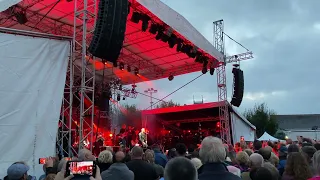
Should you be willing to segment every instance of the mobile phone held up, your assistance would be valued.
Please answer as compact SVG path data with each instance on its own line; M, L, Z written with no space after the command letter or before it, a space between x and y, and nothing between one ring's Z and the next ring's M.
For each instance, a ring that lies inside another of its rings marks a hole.
M68 161L66 166L66 170L65 177L69 177L67 176L72 175L75 177L88 177L92 176L94 177L96 173L96 165L95 161Z
M46 158L39 158L39 164L45 164L46 162Z

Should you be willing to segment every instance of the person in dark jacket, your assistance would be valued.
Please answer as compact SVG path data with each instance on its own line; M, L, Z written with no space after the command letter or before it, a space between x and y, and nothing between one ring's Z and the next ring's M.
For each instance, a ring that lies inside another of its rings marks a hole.
M168 160L165 154L162 153L159 146L157 145L153 145L152 149L153 149L155 156L155 164L161 165L164 169L166 165L166 164L168 161Z
M279 150L279 163L277 168L279 172L280 176L282 176L284 172L287 159L287 157L288 151L286 146L284 145L282 145Z
M224 162L226 157L226 153L225 148L221 140L221 139L215 137L209 136L205 138L204 138L201 144L201 146L199 154L201 160L203 164L201 168L200 167L198 171L199 173L199 180L210 180L214 177L215 179L224 180L241 180L241 178L229 172Z

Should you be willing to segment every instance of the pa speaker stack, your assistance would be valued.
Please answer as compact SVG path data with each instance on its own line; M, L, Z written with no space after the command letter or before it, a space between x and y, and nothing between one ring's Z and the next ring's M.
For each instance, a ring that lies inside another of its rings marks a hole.
M244 90L244 75L242 70L237 67L234 67L232 71L234 77L233 80L234 80L233 85L233 96L231 102L231 104L237 107L239 107L241 104L243 98Z
M99 9L97 17L96 26L94 31L94 35L91 42L88 51L94 56L110 62L116 62L120 54L125 36L127 16L128 16L128 4L129 4L128 0L100 0L99 5Z

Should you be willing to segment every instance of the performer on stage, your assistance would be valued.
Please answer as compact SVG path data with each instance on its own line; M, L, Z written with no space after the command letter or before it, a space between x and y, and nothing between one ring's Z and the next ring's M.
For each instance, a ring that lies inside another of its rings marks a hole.
M142 128L140 133L139 134L139 140L141 143L143 148L147 148L148 144L147 146L147 134L145 128Z

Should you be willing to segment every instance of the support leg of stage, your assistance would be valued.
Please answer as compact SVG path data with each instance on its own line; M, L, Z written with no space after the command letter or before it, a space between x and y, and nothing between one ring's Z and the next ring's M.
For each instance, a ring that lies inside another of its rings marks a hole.
M226 76L225 68L226 64L227 63L221 63L216 69L217 75L218 97L218 102L222 103L219 107L219 115L221 127L221 139L222 139L224 143L231 144L231 138L229 122L229 115L227 97ZM224 24L223 20L218 20L220 21L216 21L213 23L214 29L214 45L216 49L224 55L225 55L224 31Z

